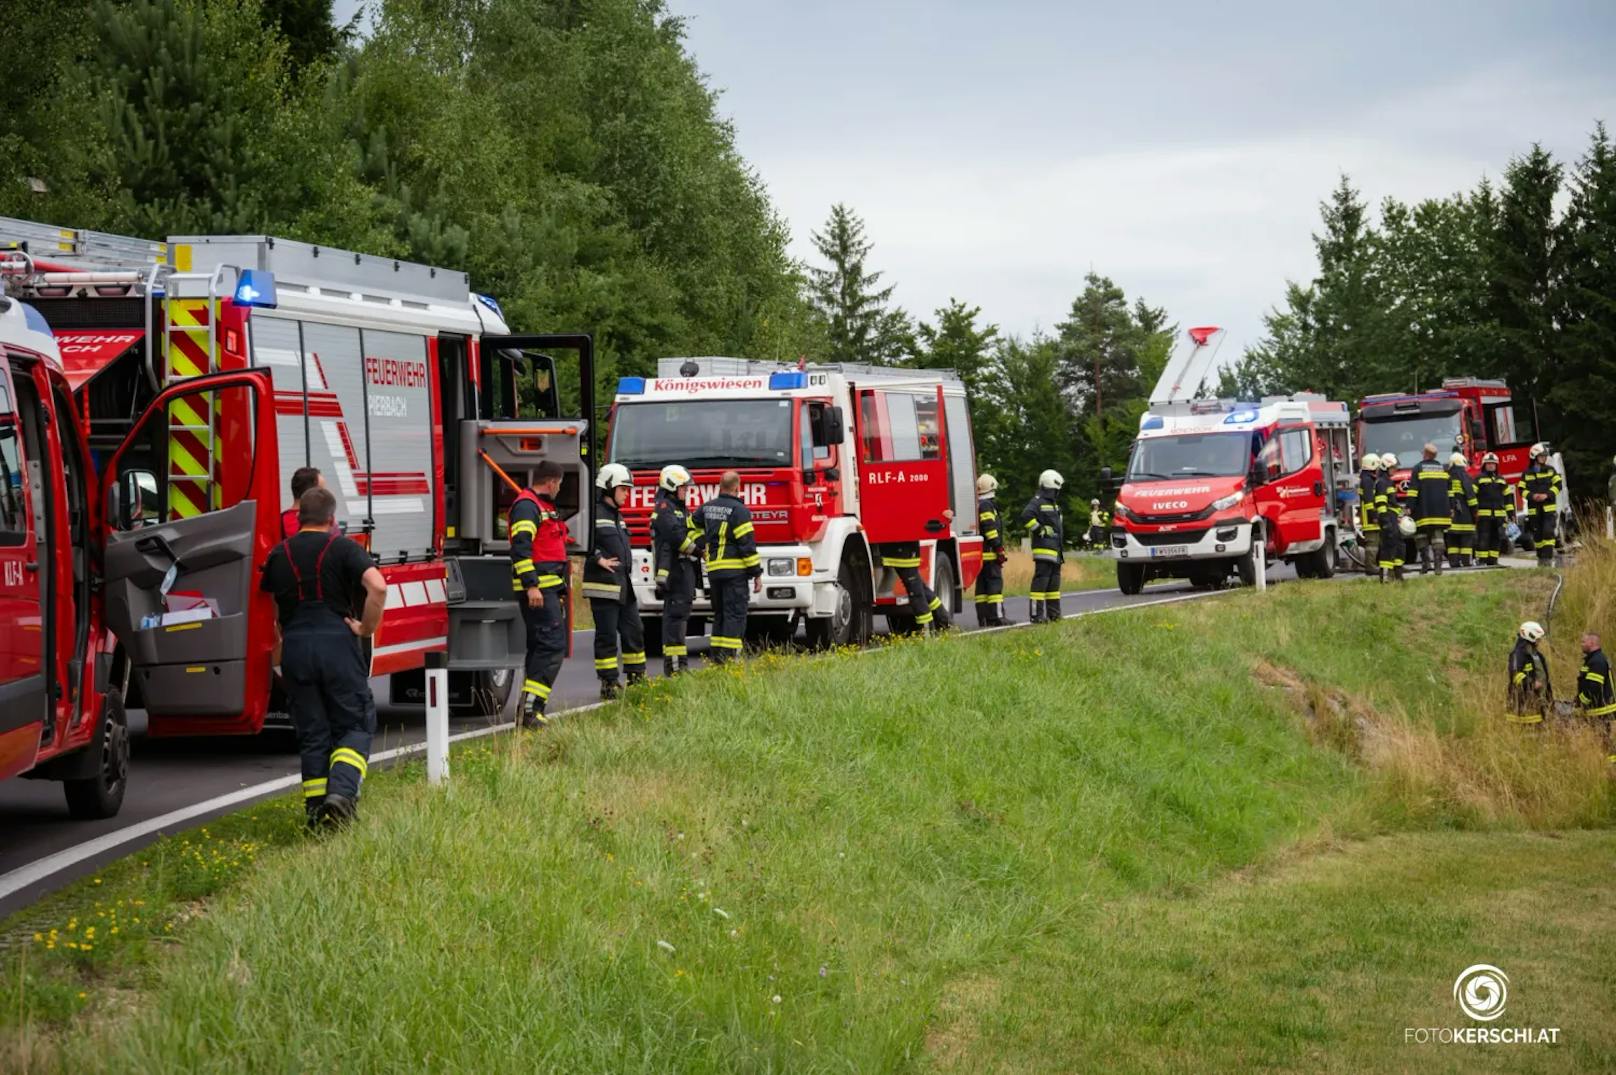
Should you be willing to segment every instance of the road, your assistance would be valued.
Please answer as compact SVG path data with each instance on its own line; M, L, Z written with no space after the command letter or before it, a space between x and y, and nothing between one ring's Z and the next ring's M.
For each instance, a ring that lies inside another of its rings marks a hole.
M151 739L144 735L144 713L130 713L133 742L129 788L120 815L100 822L71 821L58 783L17 779L0 783L0 823L6 831L0 851L0 918L166 833L193 827L256 800L283 793L281 787L252 791L259 785L297 774L298 762L290 732L270 732L252 739ZM597 701L598 689L590 652L591 634L580 630L554 689L552 712ZM1070 616L1193 594L1189 584L1169 581L1150 585L1142 594L1129 598L1112 589L1064 594L1062 612ZM424 713L419 707L381 706L373 752L420 742L424 737ZM152 821L236 793L237 800L157 827ZM484 717L452 720L451 734L471 731L494 723ZM1027 620L1026 598L1006 598L1006 612L1016 623ZM1295 577L1289 568L1274 568L1269 575L1275 582ZM974 609L967 607L960 626L974 631ZM372 681L378 698L386 698L386 680ZM108 846L89 854L92 840ZM660 661L650 662L652 675L660 673ZM76 848L87 852L77 861L65 861L77 855ZM695 652L691 662L699 665L701 651ZM33 877L50 866L49 875Z

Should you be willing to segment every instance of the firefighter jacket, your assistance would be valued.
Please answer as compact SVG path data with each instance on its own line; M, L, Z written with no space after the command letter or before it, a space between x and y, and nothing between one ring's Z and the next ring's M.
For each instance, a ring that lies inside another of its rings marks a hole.
M1475 514L1478 519L1504 518L1514 513L1513 486L1498 473L1484 471L1475 481L1476 509Z
M1005 547L1000 527L1000 523L996 501L992 496L979 499L978 508L978 518L983 540L983 563L999 562L1005 560Z
M652 519L653 569L656 583L661 584L669 581L670 573L698 555L701 536L682 496L666 490L659 490Z
M1018 520L1020 526L1030 536L1034 560L1063 560L1064 538L1062 514L1057 499L1041 490L1024 508Z
M744 573L749 577L761 576L762 570L750 514L743 502L733 494L721 493L712 500L701 505L693 515L693 522L701 531L708 577L718 580Z
M1448 473L1450 481L1448 494L1450 503L1452 529L1459 531L1474 531L1477 517L1478 503L1475 487L1465 467L1455 465L1449 467Z
M1395 530L1399 509L1397 488L1391 477L1383 473L1376 478L1373 501L1373 517L1377 525L1383 529L1389 528Z
M620 510L609 493L597 499L591 544L583 567L582 588L584 596L592 600L625 601L630 595L632 556L628 528ZM602 567L598 561L604 558L619 560L615 571Z
M1512 708L1516 714L1536 718L1526 722L1535 723L1541 719L1542 708L1552 695L1547 667L1539 651L1524 639L1518 639L1509 657L1509 696Z
M546 589L564 585L568 573L566 546L568 531L554 504L531 489L524 489L511 504L507 517L513 577L513 590L520 591L533 588Z
M1423 459L1411 469L1409 481L1410 485L1410 509L1418 527L1447 527L1451 521L1449 490L1451 479L1446 469L1437 460Z
M1521 487L1526 504L1526 510L1529 515L1540 515L1553 514L1558 511L1558 500L1561 487L1560 475L1554 468L1534 462L1528 467L1521 480ZM1546 495L1545 501L1537 502L1532 499L1537 494Z
M1586 717L1616 717L1616 690L1612 686L1610 664L1601 649L1586 655L1579 672L1577 702Z
M1377 527L1379 523L1379 508L1377 504L1377 494L1380 480L1377 471L1361 470L1359 477L1359 516L1360 528L1365 532Z

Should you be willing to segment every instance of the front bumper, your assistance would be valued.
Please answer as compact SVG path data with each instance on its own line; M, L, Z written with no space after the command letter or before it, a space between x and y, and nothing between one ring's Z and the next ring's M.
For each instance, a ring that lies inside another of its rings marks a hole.
M1148 564L1192 560L1213 560L1237 558L1246 554L1251 546L1252 524L1243 518L1213 523L1198 533L1199 526L1185 533L1159 531L1147 534L1143 542L1139 535L1122 526L1111 530L1111 555L1122 561Z
M794 574L797 560L812 557L814 551L805 546L770 546L759 548L760 558L765 567L765 574L758 582L759 588L750 593L749 615L773 615L792 616L800 613L806 618L829 618L835 611L838 595L836 579L832 572L820 570L816 564L812 574L804 576ZM636 598L643 614L661 615L663 604L655 595L650 551L636 549L634 553L633 579ZM709 614L713 605L704 590L698 590L691 609L696 616ZM794 572L788 575L767 573L770 561L790 560Z

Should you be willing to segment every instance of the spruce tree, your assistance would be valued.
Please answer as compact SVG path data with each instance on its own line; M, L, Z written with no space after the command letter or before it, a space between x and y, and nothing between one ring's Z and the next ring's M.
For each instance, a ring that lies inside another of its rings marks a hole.
M1558 312L1560 328L1557 350L1560 360L1547 391L1550 410L1559 416L1560 446L1565 453L1568 467L1581 481L1580 494L1601 495L1616 449L1616 427L1611 420L1611 401L1616 398L1616 153L1603 123L1596 126L1587 150L1571 172L1569 184L1571 199L1556 243L1560 270Z
M908 314L889 305L896 285L879 286L883 273L868 269L866 263L874 243L866 238L863 221L844 204L835 204L822 232L812 233L812 241L829 268L811 268L809 299L825 322L829 360L884 365L902 364L917 350Z

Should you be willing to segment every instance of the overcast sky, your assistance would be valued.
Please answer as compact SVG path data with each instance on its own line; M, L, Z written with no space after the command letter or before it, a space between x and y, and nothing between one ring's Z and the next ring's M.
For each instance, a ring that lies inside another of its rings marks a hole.
M904 307L923 316L956 295L1010 332L1027 333L1062 320L1090 267L1167 310L1182 325L1218 323L1230 329L1226 358L1260 335L1262 313L1281 298L1285 278L1310 276L1317 203L1345 170L1370 199L1438 196L1469 188L1537 140L1567 162L1580 155L1596 118L1616 125L1616 0L1521 3L1356 0L1351 4L1197 2L1077 3L1048 0L667 0L688 22L688 45L736 125L739 148L760 174L792 231L794 255L813 262L810 236L838 200L863 215L875 246L871 267L885 271Z

